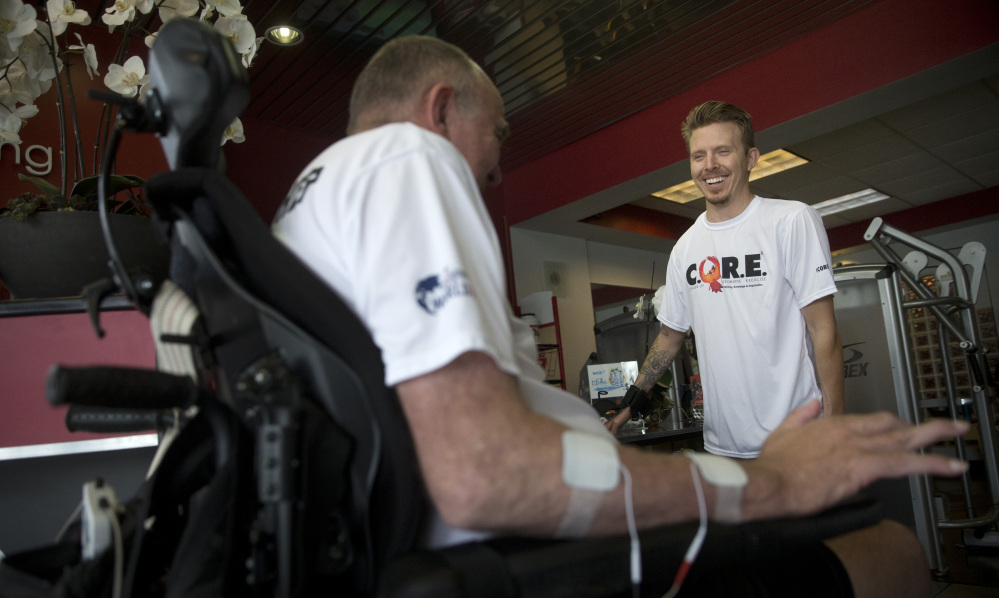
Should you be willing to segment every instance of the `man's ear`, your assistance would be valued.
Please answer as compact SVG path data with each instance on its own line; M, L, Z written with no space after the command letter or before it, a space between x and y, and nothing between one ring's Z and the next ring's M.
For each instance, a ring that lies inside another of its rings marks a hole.
M758 161L760 157L760 153L758 148L754 147L749 149L748 156L748 171L752 171Z
M436 133L448 139L448 124L451 111L455 108L456 96L454 88L450 85L442 82L435 85L426 93L421 109L425 127Z

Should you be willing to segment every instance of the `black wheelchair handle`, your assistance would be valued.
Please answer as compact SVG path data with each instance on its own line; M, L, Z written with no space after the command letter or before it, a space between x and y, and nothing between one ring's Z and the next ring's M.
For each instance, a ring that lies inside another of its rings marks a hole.
M138 409L154 409L185 408L196 403L200 392L191 378L148 369L117 367L88 367L72 368L54 364L48 373L46 391L48 401L52 406L70 405Z
M67 429L72 432L83 431L99 433L120 433L150 431L156 431L170 427L174 423L175 419L173 410L148 409L128 409L71 405L66 414L65 421Z

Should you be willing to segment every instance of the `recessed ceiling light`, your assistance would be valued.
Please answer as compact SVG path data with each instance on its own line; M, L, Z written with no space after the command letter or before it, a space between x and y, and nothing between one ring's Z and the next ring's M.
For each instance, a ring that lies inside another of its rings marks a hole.
M664 190L652 193L652 195L673 202L683 204L693 201L702 197L704 197L693 181L688 179L687 181L673 186Z
M750 174L749 180L752 181L808 163L809 161L784 149L778 149L761 156L756 165ZM689 180L661 191L653 193L652 195L677 203L684 204L704 197L693 181Z
M265 34L267 40L278 45L288 46L295 45L303 41L304 37L302 31L292 26L286 25L281 25L268 28Z
M752 181L797 167L808 163L809 161L784 149L779 149L761 156L750 174L749 180Z
M872 188L869 188L864 190L817 203L812 205L820 215L824 216L869 204L889 198L889 196Z

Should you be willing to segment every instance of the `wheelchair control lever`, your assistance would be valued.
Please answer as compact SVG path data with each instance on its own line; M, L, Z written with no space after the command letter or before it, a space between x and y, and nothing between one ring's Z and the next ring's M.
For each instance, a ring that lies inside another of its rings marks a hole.
M66 404L88 406L142 409L186 408L198 402L200 391L191 378L148 369L117 367L92 367L72 368L56 365L48 372L46 389L47 399L54 407Z
M104 298L117 291L117 286L113 280L109 278L104 278L87 285L83 288L82 295L87 299L87 311L93 328L98 338L104 338L105 332L100 325L100 305Z

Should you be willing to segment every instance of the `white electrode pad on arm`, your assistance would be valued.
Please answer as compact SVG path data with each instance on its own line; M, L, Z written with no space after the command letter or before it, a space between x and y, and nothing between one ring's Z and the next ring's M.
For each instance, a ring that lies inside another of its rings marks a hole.
M715 487L717 496L714 512L714 519L721 522L732 523L737 523L741 521L741 502L742 490L748 482L748 476L737 460L704 453L684 453L687 457L695 463L703 479Z
M616 488L620 478L620 458L615 444L612 440L584 432L569 430L562 433L562 472L563 480L572 490L568 508L561 523L558 533L559 537L578 537L586 534L603 500L603 494Z

